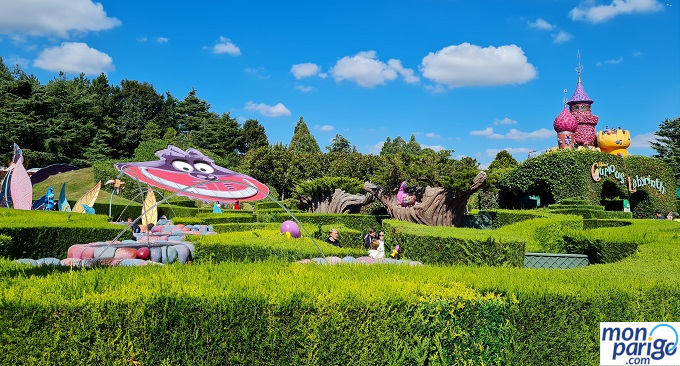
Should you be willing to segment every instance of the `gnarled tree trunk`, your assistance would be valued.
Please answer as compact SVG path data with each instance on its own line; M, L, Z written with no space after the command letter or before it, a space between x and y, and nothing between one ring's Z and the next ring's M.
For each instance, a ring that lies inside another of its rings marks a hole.
M392 192L386 192L381 188L369 182L365 182L364 189L376 196L384 205L392 218L400 220L433 226L456 226L462 217L467 211L467 202L470 196L481 187L486 179L486 172L480 172L474 179L471 187L467 190L462 192L454 191L441 187L426 187L422 196L419 196L416 204L412 206L404 207L397 204L396 193Z
M376 198L370 193L361 195L359 194L351 194L340 189L336 189L332 195L321 197L301 197L301 202L303 206L307 211L317 213L358 213L362 206L372 203Z

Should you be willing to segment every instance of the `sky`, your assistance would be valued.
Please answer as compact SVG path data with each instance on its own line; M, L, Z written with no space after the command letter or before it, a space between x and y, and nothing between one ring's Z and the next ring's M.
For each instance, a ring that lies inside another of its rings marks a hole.
M540 152L557 144L552 122L562 109L564 96L570 97L576 85L577 53L581 56L583 86L593 101L592 112L600 117L597 129L617 126L630 130L633 140L630 153L652 155L649 141L663 119L680 117L680 4L674 0L486 1L407 0L403 1L244 1L238 2L182 1L0 0L0 55L7 64L17 64L46 83L62 71L72 76L83 72L92 78L103 71L115 85L125 79L150 82L160 94L167 91L182 100L192 88L219 113L228 113L242 121L254 117L265 126L270 142L289 143L295 124L302 115L323 149L336 134L342 134L362 153L379 153L384 138L413 135L425 147L454 150L453 157L470 156L487 166L497 152L505 148L521 161L532 150Z

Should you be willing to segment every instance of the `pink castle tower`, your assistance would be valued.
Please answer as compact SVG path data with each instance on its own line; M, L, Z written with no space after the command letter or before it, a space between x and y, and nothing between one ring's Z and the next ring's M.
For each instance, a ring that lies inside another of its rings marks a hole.
M568 109L565 103L562 111L555 119L553 124L554 128L557 133L558 141L558 147L561 149L570 148L574 146L574 133L577 129L577 123L576 119Z
M598 116L591 114L591 105L593 102L587 94L581 82L581 75L582 67L580 63L580 52L578 55L578 64L577 71L578 79L576 88L573 95L567 104L569 105L571 114L574 116L578 125L575 132L575 141L577 145L586 146L594 146L596 139L595 126L598 122Z

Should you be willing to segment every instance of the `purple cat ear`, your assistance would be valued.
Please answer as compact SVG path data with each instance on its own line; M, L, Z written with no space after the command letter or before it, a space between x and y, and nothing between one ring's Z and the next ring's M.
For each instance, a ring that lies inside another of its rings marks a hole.
M162 159L164 159L167 157L183 157L185 156L185 152L181 149L173 145L167 145L169 146L165 149L161 150L155 152L154 155Z

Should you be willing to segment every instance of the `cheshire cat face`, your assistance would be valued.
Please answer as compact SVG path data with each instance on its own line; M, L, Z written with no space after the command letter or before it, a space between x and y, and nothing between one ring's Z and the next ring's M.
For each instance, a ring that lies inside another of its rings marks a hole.
M269 191L266 186L253 178L227 169L214 164L213 160L206 156L196 149L188 149L184 151L170 144L167 149L159 150L154 154L161 159L156 161L128 163L116 163L115 167L132 178L141 182L191 198L207 201L228 202L261 200L265 198Z

